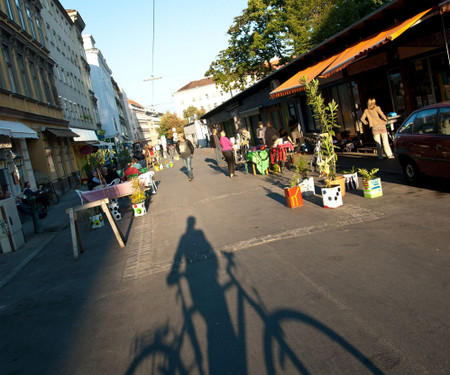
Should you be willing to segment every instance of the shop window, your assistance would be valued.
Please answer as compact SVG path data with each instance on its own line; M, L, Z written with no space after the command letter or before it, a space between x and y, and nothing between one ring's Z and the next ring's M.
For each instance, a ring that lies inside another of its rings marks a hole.
M412 87L413 89L413 96L415 100L417 108L431 104L434 104L434 101L428 67L428 60L420 60L414 61L410 67L412 81L413 83Z
M440 102L450 100L450 69L448 61L446 55L433 56L435 57L430 58L430 64L431 68L434 91L436 99L436 102Z
M391 91L391 95L393 102L394 111L400 115L404 115L406 112L404 88L402 83L400 71L399 70L395 70L388 73Z

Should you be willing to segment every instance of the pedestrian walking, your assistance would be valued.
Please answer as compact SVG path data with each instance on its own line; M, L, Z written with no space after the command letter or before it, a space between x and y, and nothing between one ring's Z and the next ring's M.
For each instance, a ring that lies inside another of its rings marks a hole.
M219 137L217 133L217 129L213 129L212 134L210 138L210 141L211 149L212 147L215 151L217 166L221 166L220 165L222 161L222 150Z
M378 159L383 159L383 152L381 143L383 143L384 152L388 158L394 158L392 151L389 144L387 131L386 126L387 118L380 108L380 107L376 105L376 100L370 97L367 103L367 107L364 112L361 118L361 122L366 125L370 124L369 125L372 130L373 137L375 141L378 155Z
M177 152L180 156L182 158L187 170L188 174L189 181L193 181L193 175L191 163L194 152L194 147L191 142L187 139L185 139L185 137L183 133L179 133L181 134L178 134L178 140L175 147Z
M226 162L228 166L228 170L230 177L230 178L235 177L234 157L233 150L233 145L229 138L225 136L227 135L223 129L220 134L221 135L220 140L220 144L222 148L222 152Z

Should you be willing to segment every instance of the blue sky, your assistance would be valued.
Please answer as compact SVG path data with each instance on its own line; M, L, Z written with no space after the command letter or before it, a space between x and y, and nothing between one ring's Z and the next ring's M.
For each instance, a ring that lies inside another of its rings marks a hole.
M121 1L91 0L59 0L65 9L77 9L86 24L83 34L92 34L96 42L96 47L101 50L112 72L112 76L125 91L129 97L142 105L156 105L157 110L163 112L175 110L172 97L173 93L191 81L204 78L205 73L220 51L227 47L228 36L226 32L233 22L233 18L241 14L247 6L247 0L231 0L223 1L197 0L191 1L179 0L133 0L125 2ZM153 73L156 78L161 75L162 79L146 82L142 81L152 75L152 28L153 1L155 5L155 48Z

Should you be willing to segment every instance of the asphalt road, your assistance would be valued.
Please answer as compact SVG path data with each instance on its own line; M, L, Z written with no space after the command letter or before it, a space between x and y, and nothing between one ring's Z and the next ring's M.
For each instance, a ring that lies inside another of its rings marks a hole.
M434 180L420 187L406 186L391 160L381 161L384 197L373 199L363 198L361 190L346 193L343 207L335 210L324 209L318 197L304 199L304 206L293 210L286 208L282 188L287 185L289 173L277 176L254 176L238 172L238 178L229 179L225 169L215 166L213 150L197 150L193 161L194 180L189 182L179 160L172 168L157 172L158 193L152 196L147 216L131 219L127 200L121 200L123 218L119 225L129 241L125 249L119 247L109 227L89 231L86 221L81 229L86 253L73 262L69 229L63 230L13 279L0 290L0 374L434 374L450 374L450 253L448 229L450 225L448 181ZM362 161L343 159L342 163L357 164Z

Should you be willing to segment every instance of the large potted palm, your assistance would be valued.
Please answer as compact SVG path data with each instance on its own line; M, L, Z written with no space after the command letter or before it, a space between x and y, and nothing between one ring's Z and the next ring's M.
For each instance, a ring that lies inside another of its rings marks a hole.
M343 205L342 196L345 189L345 179L341 182L336 180L336 166L337 156L335 150L335 146L333 142L333 136L335 136L335 129L339 127L337 123L337 103L333 100L326 104L319 90L319 84L317 79L308 82L305 76L300 81L305 87L308 103L312 108L314 117L318 124L321 134L320 160L317 164L320 175L324 177L326 187L322 189L323 204L325 208L335 208Z

